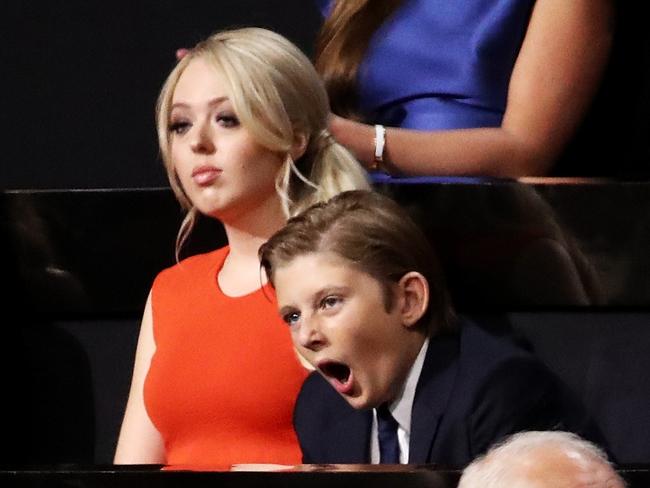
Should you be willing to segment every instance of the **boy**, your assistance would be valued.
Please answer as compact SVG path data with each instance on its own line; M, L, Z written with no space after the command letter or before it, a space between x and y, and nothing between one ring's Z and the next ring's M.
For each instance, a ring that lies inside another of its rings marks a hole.
M540 362L508 341L492 336L468 321L459 320L452 309L438 262L425 236L399 205L378 193L363 191L346 192L295 217L260 248L260 259L271 283L275 286L280 314L289 327L296 349L319 373L312 373L301 389L294 413L294 425L299 438L305 463L434 463L454 467L464 466L500 438L517 431L566 427L556 381Z

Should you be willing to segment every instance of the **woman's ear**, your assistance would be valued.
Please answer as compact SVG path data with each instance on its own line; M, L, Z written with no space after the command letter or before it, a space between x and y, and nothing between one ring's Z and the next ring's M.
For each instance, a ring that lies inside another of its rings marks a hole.
M426 278L419 272L412 271L404 274L398 283L400 300L399 303L402 322L405 327L409 328L418 323L427 310L429 303L429 287Z
M294 135L294 140L290 150L290 155L293 161L295 161L304 155L305 151L306 151L309 139L303 131L296 131Z

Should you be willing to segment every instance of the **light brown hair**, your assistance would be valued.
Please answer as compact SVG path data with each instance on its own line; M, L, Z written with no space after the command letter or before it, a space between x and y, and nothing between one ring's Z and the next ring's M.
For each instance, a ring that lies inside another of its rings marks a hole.
M427 280L430 291L430 300L427 312L420 321L421 326L429 328L430 334L454 328L455 318L442 271L435 253L426 237L404 209L388 197L375 191L345 191L326 202L315 204L299 215L290 219L285 227L273 235L259 250L260 261L272 285L275 270L289 263L297 257L314 252L331 252L343 258L361 271L368 274L381 283L384 293L384 300L387 311L392 308L394 286L407 272L414 271L421 273Z

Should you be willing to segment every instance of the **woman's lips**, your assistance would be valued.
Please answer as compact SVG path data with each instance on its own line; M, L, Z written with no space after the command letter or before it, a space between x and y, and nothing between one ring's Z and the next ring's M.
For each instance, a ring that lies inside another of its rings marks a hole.
M205 165L206 166L196 167L192 173L192 178L195 183L199 186L208 186L212 184L218 178L221 173L221 170L213 166Z
M317 366L320 371L330 383L340 394L344 395L351 394L353 387L353 374L350 368L343 363L328 360L320 362Z

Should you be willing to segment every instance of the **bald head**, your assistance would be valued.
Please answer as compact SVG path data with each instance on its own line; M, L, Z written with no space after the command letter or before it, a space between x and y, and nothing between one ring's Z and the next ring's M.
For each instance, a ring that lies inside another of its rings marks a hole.
M458 486L462 488L624 488L624 482L611 466L604 452L596 446L571 433L534 431L515 434L503 443L493 448L485 455L472 462L464 471Z

